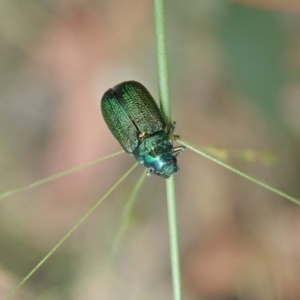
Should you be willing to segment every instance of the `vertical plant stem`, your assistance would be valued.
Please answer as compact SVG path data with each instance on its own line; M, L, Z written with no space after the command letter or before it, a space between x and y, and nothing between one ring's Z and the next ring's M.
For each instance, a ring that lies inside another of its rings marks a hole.
M165 25L164 12L164 0L154 0L154 7L155 21L156 35L157 55L158 67L159 89L160 106L166 119L169 126L171 117L168 81L167 57ZM166 181L167 198L168 208L169 228L170 250L172 274L173 292L174 300L181 300L181 286L180 271L179 250L178 243L177 224L176 207L175 190L174 177L172 177Z
M171 258L170 256L171 261L172 275L173 290L174 300L181 300L181 281L180 264L179 255L178 236L176 206L175 188L174 177L169 178L166 183L167 197L168 207L169 229L170 251Z
M165 27L164 8L164 0L154 0L154 14L155 18L156 40L157 61L158 67L159 91L159 95L160 107L165 117L170 124L171 114L169 95L168 77L167 60L166 37Z

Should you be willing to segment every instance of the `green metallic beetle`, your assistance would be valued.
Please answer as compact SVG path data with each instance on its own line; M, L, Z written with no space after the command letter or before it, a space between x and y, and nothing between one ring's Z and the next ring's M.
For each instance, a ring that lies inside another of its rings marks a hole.
M178 137L172 134L175 128L175 122L168 127L161 112L153 98L145 87L137 81L128 81L119 84L105 92L101 101L101 108L104 119L108 127L114 136L128 154L133 154L139 163L148 169L147 176L155 174L167 179L174 173L179 171L176 157L184 151L184 146L173 147L173 141Z

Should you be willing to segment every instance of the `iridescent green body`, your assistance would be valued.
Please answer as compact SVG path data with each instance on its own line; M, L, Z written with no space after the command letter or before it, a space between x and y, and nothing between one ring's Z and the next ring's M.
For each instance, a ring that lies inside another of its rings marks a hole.
M162 114L156 103L146 88L141 84L135 81L128 81L119 84L112 89L109 89L103 96L101 102L101 108L104 119L110 130L126 152L134 155L138 162L149 169L148 175L155 174L167 178L179 170L176 158L184 149L182 146L173 148L173 143L171 137L174 139L173 133L174 125L168 129L166 123Z

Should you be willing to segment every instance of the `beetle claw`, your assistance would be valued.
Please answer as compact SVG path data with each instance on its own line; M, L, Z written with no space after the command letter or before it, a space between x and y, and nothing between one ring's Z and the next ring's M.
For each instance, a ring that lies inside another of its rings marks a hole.
M180 155L185 150L185 146L176 146L178 147L174 147L172 153L172 155L176 157Z

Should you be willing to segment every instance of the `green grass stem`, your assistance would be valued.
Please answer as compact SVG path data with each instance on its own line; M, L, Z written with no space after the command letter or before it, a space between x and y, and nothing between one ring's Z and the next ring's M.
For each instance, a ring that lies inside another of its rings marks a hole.
M164 11L164 0L154 0L154 12L155 18L156 40L158 70L159 88L159 96L161 109L169 124L171 120L171 111L169 93L168 79L166 35ZM174 300L181 300L181 281L180 268L177 225L175 191L174 178L173 176L166 181L167 198L168 208L169 229L170 251L170 257L172 272L173 296Z
M159 94L160 107L165 117L170 124L171 116L171 110L169 93L168 78L167 57L166 34L165 28L164 7L164 0L154 0L154 12L155 22L156 42L157 60L158 72Z
M110 189L83 215L83 216L67 233L49 252L33 269L29 272L15 288L11 290L9 294L3 300L7 300L11 298L20 288L49 258L70 236L95 210L113 191L113 190L117 188L126 177L137 167L138 163L135 163Z
M128 200L126 202L125 206L123 210L120 224L116 234L113 240L111 253L110 256L111 256L109 260L110 261L114 258L118 251L120 247L121 242L126 230L129 226L130 220L132 213L133 207L136 201L137 197L138 194L145 180L146 176L146 172L143 172L143 173L135 185L134 188L131 193Z
M176 202L175 185L174 176L167 180L166 185L167 196L168 212L169 229L170 251L170 257L172 270L172 274L173 290L174 300L181 300L181 277L179 253L178 238L177 219L176 206Z
M180 139L178 142L195 152L214 162L244 178L255 183L260 186L278 195L298 205L300 205L300 200L285 193L261 181L232 167L229 165L211 156L206 153L201 151L194 146L189 143L185 141Z
M0 193L0 200L4 200L3 199L16 194L26 191L30 189L41 185L54 180L83 169L87 167L98 163L114 157L123 153L124 153L124 150L117 152L98 159L89 162L72 168L66 170L49 176L22 187L21 187Z

